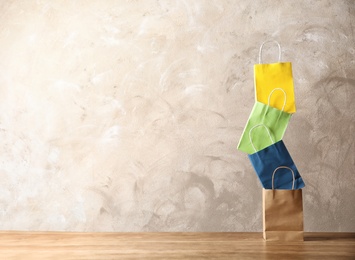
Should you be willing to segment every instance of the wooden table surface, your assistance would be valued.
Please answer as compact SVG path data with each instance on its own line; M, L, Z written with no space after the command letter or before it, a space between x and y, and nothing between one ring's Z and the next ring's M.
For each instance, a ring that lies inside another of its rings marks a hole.
M305 242L265 242L262 238L262 233L82 233L60 232L4 232L0 233L0 259L87 259L212 259L355 259L355 233L305 233Z

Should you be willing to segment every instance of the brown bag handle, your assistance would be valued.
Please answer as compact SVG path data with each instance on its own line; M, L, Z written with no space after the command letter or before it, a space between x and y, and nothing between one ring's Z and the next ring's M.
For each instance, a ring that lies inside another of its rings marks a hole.
M284 166L281 166L277 167L274 171L272 175L272 190L274 190L274 176L277 170L281 169L282 168L287 169L291 171L293 177L292 190L294 190L295 180L295 176L294 172L290 167Z

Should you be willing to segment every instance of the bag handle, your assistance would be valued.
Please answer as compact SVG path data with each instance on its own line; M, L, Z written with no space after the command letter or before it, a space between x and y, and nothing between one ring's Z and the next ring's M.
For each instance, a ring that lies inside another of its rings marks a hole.
M279 49L279 55L278 62L282 61L281 60L281 45L275 40L267 40L269 41L264 41L261 45L259 51L259 64L263 63L262 62L262 50L265 43L267 43L272 42L277 44Z
M252 141L251 134L252 131L256 128L262 126L266 129L270 139L272 143L276 143L275 142L272 137L268 128L269 127L267 127L263 124L258 124L254 126L249 130L249 139L251 144L254 149L255 152L257 152L255 147Z
M284 166L280 166L278 167L274 170L274 171L272 175L272 190L274 190L274 176L277 170L281 169L284 168L282 169L287 169L291 171L293 177L292 190L294 190L295 180L295 176L294 172L290 167Z
M269 95L268 100L268 106L270 106L270 100L272 95L275 90L279 90L283 92L285 98L284 99L284 103L282 109L283 112L286 105L287 99L287 95L285 91L283 90L285 89L280 88L276 88L272 90Z

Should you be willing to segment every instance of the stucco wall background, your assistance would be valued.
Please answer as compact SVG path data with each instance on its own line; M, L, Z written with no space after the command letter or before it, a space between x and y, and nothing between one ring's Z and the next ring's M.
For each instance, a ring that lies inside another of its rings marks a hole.
M0 1L0 230L126 231L262 231L261 186L246 155L235 149L254 102L253 65L257 63L258 49L263 40L274 39L282 43L283 61L292 61L297 111L291 119L284 141L306 184L304 194L305 231L355 231L355 148L354 144L355 118L355 68L354 53L355 1L327 1L251 1L247 0L181 1L146 0L142 1L43 1ZM278 49L267 44L264 61L275 61Z

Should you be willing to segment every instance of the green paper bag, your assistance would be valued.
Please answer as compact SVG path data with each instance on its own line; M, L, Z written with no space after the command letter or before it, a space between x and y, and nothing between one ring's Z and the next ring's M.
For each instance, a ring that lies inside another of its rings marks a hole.
M291 116L291 114L256 101L253 108L243 132L237 148L239 150L247 153L252 154L261 150L265 148L278 141L282 140L284 134ZM257 127L265 125L269 131L265 131L265 129L259 128Z

